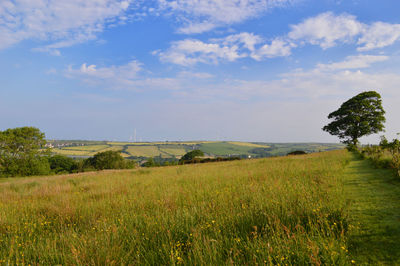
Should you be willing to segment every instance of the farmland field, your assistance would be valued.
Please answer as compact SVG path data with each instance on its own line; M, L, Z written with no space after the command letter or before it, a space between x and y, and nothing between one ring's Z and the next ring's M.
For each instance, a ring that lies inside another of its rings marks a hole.
M208 156L238 156L245 157L249 156L256 157L266 157L286 155L289 152L296 150L303 150L309 153L343 148L343 145L339 144L298 143L257 143L230 141L228 142L223 141L173 142L145 142L141 143L127 142L120 142L64 141L50 141L50 143L61 143L67 146L57 147L52 150L54 154L60 154L70 156L93 156L95 153L110 150L119 150L124 157L131 158L143 157L145 158L161 156L163 158L179 158L186 153L194 149L200 149Z
M161 152L159 150L157 146L138 146L134 145L136 146L127 146L127 148L126 152L131 155L133 156L137 156L150 157L159 156Z

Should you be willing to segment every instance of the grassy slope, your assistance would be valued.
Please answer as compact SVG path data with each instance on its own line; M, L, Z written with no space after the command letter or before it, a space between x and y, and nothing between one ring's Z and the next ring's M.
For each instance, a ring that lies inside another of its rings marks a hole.
M390 170L382 169L375 169L365 160L363 161L354 159L346 170L345 175L345 188L347 196L351 201L350 210L352 221L357 227L350 237L350 251L353 255L357 264L376 264L400 265L400 179L396 178Z
M303 264L307 263L350 264L352 259L357 264L376 264L400 265L400 180L392 175L392 171L375 169L367 162L353 158L344 171L344 164L351 158L343 150L313 155L200 165L193 165L130 171L110 171L51 177L0 179L0 264L58 264L118 264L122 263L187 264L272 263ZM348 234L343 235L341 222L349 223L350 230Z
M346 218L344 207L342 174L349 156L344 150L304 156L228 162L123 171L109 171L52 177L20 178L0 181L0 264L74 264L83 265L158 264L216 265L231 264L284 264L293 265L316 264L348 264L350 260L347 251L345 230Z

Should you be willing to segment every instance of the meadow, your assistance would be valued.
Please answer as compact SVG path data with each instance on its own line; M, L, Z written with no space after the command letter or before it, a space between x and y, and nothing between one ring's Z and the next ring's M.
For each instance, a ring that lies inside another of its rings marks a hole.
M156 265L165 264L178 265L273 264L290 265L351 264L353 259L348 250L348 236L352 231L353 226L348 216L348 204L345 197L343 174L352 156L346 151L341 150L300 156L294 156L192 165L173 166L158 168L94 172L60 176L0 179L0 264L93 265L149 264Z

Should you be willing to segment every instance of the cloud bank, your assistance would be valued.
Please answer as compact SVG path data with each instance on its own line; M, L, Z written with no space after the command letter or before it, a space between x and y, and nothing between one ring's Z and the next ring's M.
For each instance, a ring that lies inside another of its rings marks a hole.
M0 5L0 49L6 48L25 40L32 39L51 43L45 46L36 48L36 50L43 51L48 51L54 54L59 54L58 48L68 47L80 43L95 39L97 35L104 30L107 25L115 23L121 23L127 19L125 13L131 5L133 0L35 0L1 0Z
M209 31L215 28L242 22L260 15L268 10L285 5L295 1L291 0L158 0L161 11L173 13L184 26L179 27L178 32L186 34L195 34Z
M166 51L155 51L154 54L159 56L161 61L186 66L201 63L217 64L220 62L232 62L242 58L251 58L258 61L276 57L286 57L291 55L293 49L306 45L316 45L325 50L337 46L346 44L355 46L357 52L364 52L392 45L400 39L400 24L391 24L378 21L368 25L357 20L355 16L346 14L336 15L330 12L326 12L314 17L308 18L298 24L290 26L291 30L285 35L268 40L262 36L247 32L243 32L238 34L229 35L223 38L202 41L197 39L186 39L174 42L171 45ZM374 60L378 58L369 57L369 60Z

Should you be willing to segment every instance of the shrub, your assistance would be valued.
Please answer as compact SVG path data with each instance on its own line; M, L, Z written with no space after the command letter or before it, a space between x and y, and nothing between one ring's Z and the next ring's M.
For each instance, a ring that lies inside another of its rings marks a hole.
M97 170L112 169L121 169L134 168L135 165L134 162L127 161L121 156L119 151L107 151L103 152L100 152L96 154L92 157L85 160L84 164L84 168L86 169L92 167Z
M385 136L381 136L381 140L378 146L370 146L366 147L362 150L360 154L362 158L367 158L371 160L375 167L380 168L390 168L395 170L397 175L400 176L400 141L397 139L395 139L391 142L388 141Z
M148 159L142 166L147 167L153 167L160 166L159 164L155 162L155 161L152 157Z
M187 161L195 159L193 158L204 156L204 153L200 150L194 150L192 151L191 151L187 153L183 156L182 157L180 160L181 161Z
M349 143L346 147L347 150L351 152L358 151L358 148L356 144Z
M400 178L400 153L397 153L393 155L391 165L394 169L396 169L397 174Z
M308 154L304 151L300 150L297 150L295 151L290 152L286 155L301 155Z
M51 157L50 156L49 161L51 170L56 173L70 173L77 172L78 170L78 162L71 158L66 156L60 155L55 155Z

